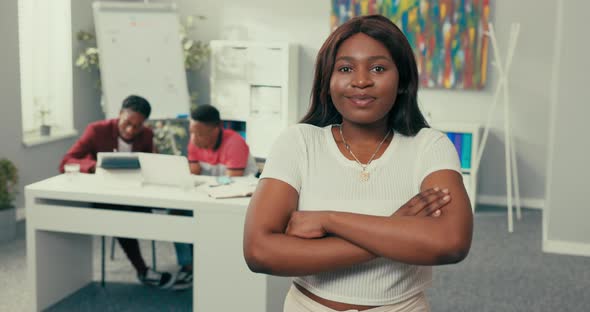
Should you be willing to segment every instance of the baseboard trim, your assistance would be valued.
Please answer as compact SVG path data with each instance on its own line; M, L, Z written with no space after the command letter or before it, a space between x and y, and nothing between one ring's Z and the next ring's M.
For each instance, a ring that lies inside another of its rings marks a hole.
M507 200L505 196L480 195L477 195L477 203L479 204L499 206L507 206ZM521 198L521 207L537 209L543 210L545 206L545 199L537 198Z
M580 256L585 256L590 257L590 244L586 243L575 243L563 241L555 240L544 240L542 248L543 252Z

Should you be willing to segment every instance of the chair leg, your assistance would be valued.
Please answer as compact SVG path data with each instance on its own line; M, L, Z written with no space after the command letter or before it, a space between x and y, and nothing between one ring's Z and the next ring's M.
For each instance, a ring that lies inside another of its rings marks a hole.
M116 238L114 237L112 237L111 242L111 252L110 259L113 260L114 260L115 256L115 252Z
M101 236L101 285L103 289L105 286L105 236Z
M152 240L152 258L153 270L156 270L156 245L155 240Z

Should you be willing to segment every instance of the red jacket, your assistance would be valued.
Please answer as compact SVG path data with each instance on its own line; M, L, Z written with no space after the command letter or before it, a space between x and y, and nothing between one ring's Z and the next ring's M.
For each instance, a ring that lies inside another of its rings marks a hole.
M119 135L118 124L119 119L110 119L90 123L82 135L68 151L63 158L59 167L59 171L63 173L65 163L80 163L80 171L88 173L91 168L95 167L98 152L112 152L118 148L118 139ZM137 136L132 143L132 152L145 152L149 153L153 152L153 133L151 129L145 127Z

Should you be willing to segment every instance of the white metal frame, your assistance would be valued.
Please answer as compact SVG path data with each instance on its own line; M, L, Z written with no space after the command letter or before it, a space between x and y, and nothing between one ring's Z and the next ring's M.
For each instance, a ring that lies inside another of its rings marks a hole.
M513 198L515 199L517 219L521 220L521 211L517 164L514 140L512 133L510 110L509 83L508 77L520 29L520 23L515 23L511 24L506 59L504 63L500 54L500 50L493 25L489 23L489 29L488 33L493 50L495 60L493 64L497 70L499 78L493 98L492 105L489 107L481 145L477 157L478 165L483 153L489 132L493 116L501 95L503 100L504 130L505 160L506 165L505 167L506 175L508 232L513 232ZM512 193L513 189L515 194Z

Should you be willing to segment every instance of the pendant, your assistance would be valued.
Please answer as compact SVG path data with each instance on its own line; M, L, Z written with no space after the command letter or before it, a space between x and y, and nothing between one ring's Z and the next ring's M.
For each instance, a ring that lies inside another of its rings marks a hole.
M369 176L370 176L368 172L364 171L361 172L359 177L362 182L365 182L369 180Z

